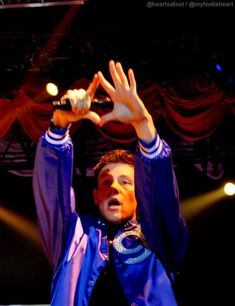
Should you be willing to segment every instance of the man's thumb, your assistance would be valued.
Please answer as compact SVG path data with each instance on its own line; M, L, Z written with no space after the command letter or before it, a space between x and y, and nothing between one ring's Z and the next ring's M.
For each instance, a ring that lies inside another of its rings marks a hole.
M114 112L109 112L111 113L108 113L102 116L99 124L101 127L108 122L114 120L115 118Z

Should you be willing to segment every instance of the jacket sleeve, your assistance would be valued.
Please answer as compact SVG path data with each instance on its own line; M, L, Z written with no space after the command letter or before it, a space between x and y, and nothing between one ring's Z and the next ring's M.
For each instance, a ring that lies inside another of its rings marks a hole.
M33 188L40 233L44 250L49 260L53 267L57 265L65 245L69 227L68 227L70 219L75 209L75 203L73 193L71 186L72 180L73 158L73 148L72 143L66 130L62 130L57 133L51 132L50 130L44 134L38 143L33 174Z
M177 272L186 250L188 235L186 223L181 211L177 182L173 169L170 147L156 135L155 140L147 146L143 142L139 141L140 152L136 155L135 174L135 185L136 196L140 213L140 222L143 233L149 246L157 255L161 260L168 272Z

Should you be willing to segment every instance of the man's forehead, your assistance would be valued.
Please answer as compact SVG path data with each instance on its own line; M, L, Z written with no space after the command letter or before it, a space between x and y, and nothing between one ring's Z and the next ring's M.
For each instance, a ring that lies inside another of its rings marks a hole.
M108 175L114 172L117 172L124 175L127 174L133 173L134 169L135 168L131 165L124 163L108 163L110 164L106 164L101 170L98 177L102 177L103 176Z

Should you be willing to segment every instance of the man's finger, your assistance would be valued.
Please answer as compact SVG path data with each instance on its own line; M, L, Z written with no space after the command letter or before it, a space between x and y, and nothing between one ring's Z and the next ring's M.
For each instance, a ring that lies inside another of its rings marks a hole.
M136 91L136 82L133 70L131 69L129 69L128 72L128 74L130 85L131 88Z
M86 91L87 93L91 98L91 99L93 98L96 91L99 85L99 78L97 74L95 74L92 81Z
M100 116L96 113L92 111L89 111L89 112L81 118L86 119L88 119L92 121L93 123L98 124L99 124L101 120Z
M111 112L109 113L108 113L102 116L100 121L99 124L101 127L108 122L116 119L116 117L114 113L115 112Z
M122 67L121 63L118 62L116 65L116 68L119 75L121 81L125 88L129 88L129 86L127 78Z
M115 90L113 86L104 78L103 74L99 71L98 74L99 79L100 83L104 90L108 93L111 98L112 98L112 97L115 92Z
M117 88L120 86L121 82L121 80L117 71L116 68L115 64L113 60L112 59L109 63L109 70L113 81L116 89Z

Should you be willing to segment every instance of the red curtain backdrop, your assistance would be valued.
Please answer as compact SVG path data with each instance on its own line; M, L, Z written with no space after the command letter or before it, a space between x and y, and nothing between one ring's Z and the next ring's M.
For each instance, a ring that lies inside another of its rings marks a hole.
M37 103L26 95L23 90L20 90L17 96L12 100L8 100L0 99L0 138L4 138L9 132L13 124L17 121L19 122L26 135L27 135L35 142L37 142L43 131L44 131L48 128L48 124L50 120L52 113L52 107L50 104L42 103Z
M173 86L161 86L157 84L153 84L138 93L157 124L158 116L162 116L173 132L177 134L184 139L190 141L196 141L204 138L212 134L217 127L222 123L225 113L230 110L235 115L235 97L228 94L217 85L209 82L201 77L192 76L182 81L177 85ZM26 90L23 89L18 91L17 96L11 100L0 98L0 138L6 137L11 129L12 125L17 121L20 125L25 133L33 142L37 142L42 133L48 128L49 123L53 110L50 102L38 101L31 96L27 95ZM134 140L136 136L132 126L111 122L101 129L97 127L102 134L116 141L123 142L129 142ZM84 79L76 82L76 88L87 88L89 81ZM102 104L94 106L94 110L101 115L103 114ZM72 131L79 128L79 123L73 127ZM106 107L105 112L110 111Z
M225 92L217 86L213 84L201 84L195 80L195 88L197 88L190 97L183 97L176 93L175 89L169 88L162 88L160 89L162 100L161 110L166 122L174 132L183 138L189 141L195 141L207 137L214 132L214 130L222 123L225 113Z

